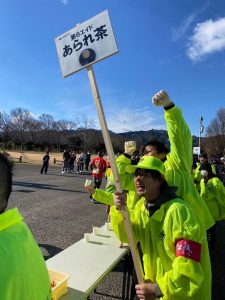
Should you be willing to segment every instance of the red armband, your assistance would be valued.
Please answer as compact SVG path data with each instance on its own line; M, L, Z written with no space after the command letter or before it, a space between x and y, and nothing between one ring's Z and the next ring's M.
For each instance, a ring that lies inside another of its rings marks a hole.
M176 241L176 256L181 256L192 259L193 260L197 262L200 262L201 256L201 244L197 242L189 240L183 239Z

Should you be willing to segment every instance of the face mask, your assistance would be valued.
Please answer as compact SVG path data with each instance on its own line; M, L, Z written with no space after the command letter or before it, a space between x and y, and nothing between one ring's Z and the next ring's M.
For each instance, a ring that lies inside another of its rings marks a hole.
M208 172L205 170L201 170L201 174L203 177L207 177L208 176Z

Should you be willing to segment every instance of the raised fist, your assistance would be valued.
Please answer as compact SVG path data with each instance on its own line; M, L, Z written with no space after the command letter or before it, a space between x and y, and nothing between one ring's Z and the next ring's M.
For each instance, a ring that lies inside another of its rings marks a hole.
M157 106L159 106L166 107L172 105L173 103L166 91L161 90L152 97L152 103Z
M131 157L134 152L135 150L136 152L136 142L134 141L127 141L126 143L125 141L124 148L124 152L129 155L130 155Z

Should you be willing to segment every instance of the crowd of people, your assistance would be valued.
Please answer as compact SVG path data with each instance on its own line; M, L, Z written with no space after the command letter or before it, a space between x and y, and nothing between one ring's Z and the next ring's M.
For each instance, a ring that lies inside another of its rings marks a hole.
M225 193L224 180L225 158L218 160L209 161L207 155L203 153L199 156L199 160L193 165L192 142L192 136L180 110L165 91L161 91L152 97L153 105L163 107L170 144L170 150L161 141L151 140L143 146L143 153L139 157L135 141L125 142L124 152L115 158L123 192L117 192L112 172L107 172L110 168L110 162L104 159L105 152L101 151L91 159L90 153L81 153L78 158L75 152L63 151L63 166L62 173L73 172L75 163L78 173L90 170L93 182L85 187L89 193L91 201L107 204L107 220L111 220L113 229L118 238L122 243L129 242L124 224L122 211L126 206L134 232L136 242L139 247L144 272L143 282L138 282L133 275L131 299L153 300L157 299L170 300L184 299L197 300L210 300L212 279L211 266L214 257L216 236L216 227L220 221L225 219ZM17 208L6 210L8 201L12 188L12 165L8 158L0 153L0 255L2 255L0 293L5 300L20 299L51 300L51 291L48 272L40 250ZM47 173L50 158L49 151L45 153L40 174ZM105 190L101 189L102 180L105 175L107 179Z
M145 145L143 155L137 164L131 162L131 158L136 148L135 142L125 142L125 152L116 159L117 166L124 193L117 192L112 176L104 191L87 185L86 189L95 200L110 206L110 216L113 228L120 242L128 242L127 236L121 211L126 205L129 212L131 222L135 235L135 240L140 245L145 277L143 283L133 283L133 295L134 299L186 299L206 300L211 299L211 263L214 256L216 224L225 218L224 212L225 208L225 189L220 177L223 172L213 174L214 165L202 161L206 154L201 154L198 169L199 186L195 179L197 171L192 171L193 156L192 151L192 139L189 128L183 118L181 110L177 108L166 92L160 91L151 99L154 105L163 107L170 143L170 152L161 141L151 141ZM223 157L221 161L221 171L224 165ZM218 172L218 168L214 171Z
M85 153L83 151L82 153L78 155L79 154L76 155L75 151L70 152L68 149L64 149L63 156L63 162L62 173L68 172L66 173L74 173L75 171L75 165L76 167L76 172L79 173L83 172L84 171L88 171L91 157L91 155L89 151Z

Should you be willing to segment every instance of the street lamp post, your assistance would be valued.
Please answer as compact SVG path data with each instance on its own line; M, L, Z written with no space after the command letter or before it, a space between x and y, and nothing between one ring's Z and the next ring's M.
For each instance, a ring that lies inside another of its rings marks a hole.
M202 125L203 121L203 117L201 115L200 117L200 121L199 136L199 156L201 152L201 134L202 134L204 130L204 126Z

